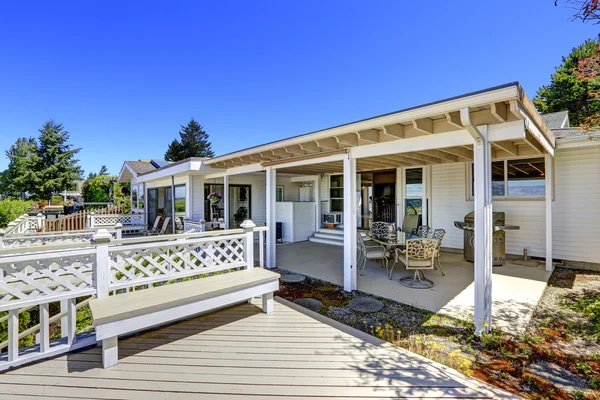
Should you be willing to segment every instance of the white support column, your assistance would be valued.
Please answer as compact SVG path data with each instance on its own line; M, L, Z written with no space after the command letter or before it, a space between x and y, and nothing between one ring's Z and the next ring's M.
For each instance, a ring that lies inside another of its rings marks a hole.
M130 182L130 214L132 209L134 209L133 200L133 196L134 186L136 191L137 194L137 189L136 184L135 186L132 179ZM136 197L139 196L139 192L136 196ZM137 203L136 205L137 208ZM137 198L136 201L137 202Z
M185 218L191 221L193 213L193 176L187 176L185 188L186 192L185 193ZM203 191L199 199L200 203L204 203Z
M224 207L224 213L225 229L230 229L230 199L229 180L229 176L225 175L223 178L224 191L223 195Z
M396 202L396 220L397 228L401 228L402 226L404 215L404 200L402 179L403 169L399 167L400 168L396 168L396 188L395 192Z
M176 232L176 227L175 206L175 180L173 174L171 177L171 213L172 221L171 219L172 225L172 233L175 234Z
M144 223L146 228L148 228L149 221L148 220L148 204L147 189L145 181L142 185L143 185L143 201Z
M315 212L316 212L315 227L315 232L319 231L321 227L321 218L322 213L321 209L320 190L321 179L321 175L317 175L315 182L314 192L316 209Z
M344 213L343 217L344 231L344 291L352 291L357 289L357 270L356 266L357 254L357 246L356 203L356 159L352 158L349 153L343 161L344 193Z
M553 269L553 209L554 186L553 184L554 178L553 157L549 154L545 154L545 201L546 231L546 271L552 271Z
M480 127L481 136L474 146L474 170L475 180L474 185L475 239L474 289L475 293L474 308L475 334L480 335L485 332L489 332L491 328L491 307L492 299L491 295L492 283L492 217L491 144L488 140L487 127Z
M266 167L266 221L268 229L267 231L266 250L266 264L267 268L276 268L276 214L275 210L276 204L276 170L272 167Z

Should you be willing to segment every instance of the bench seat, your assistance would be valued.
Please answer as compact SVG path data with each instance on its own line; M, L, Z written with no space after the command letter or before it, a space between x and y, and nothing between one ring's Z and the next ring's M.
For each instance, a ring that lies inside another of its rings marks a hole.
M97 340L102 340L104 369L117 364L118 357L117 336L130 333L221 307L244 301L260 295L264 312L273 312L273 292L279 289L279 274L260 268L252 268L168 285L91 300L89 304Z

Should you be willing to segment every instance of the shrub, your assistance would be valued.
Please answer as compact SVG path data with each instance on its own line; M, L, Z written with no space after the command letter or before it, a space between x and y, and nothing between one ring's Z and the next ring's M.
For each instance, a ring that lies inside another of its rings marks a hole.
M28 211L32 204L32 202L30 201L9 199L0 200L0 228L4 228L11 222Z

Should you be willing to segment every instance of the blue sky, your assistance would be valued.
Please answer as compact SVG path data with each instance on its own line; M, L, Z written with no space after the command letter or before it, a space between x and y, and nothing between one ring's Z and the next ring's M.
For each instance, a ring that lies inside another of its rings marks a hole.
M554 7L554 0L507 0L500 2L464 1L375 1L267 1L211 2L57 1L3 2L0 6L0 150L5 151L20 136L36 136L38 128L50 117L63 124L71 134L71 142L82 149L79 157L86 174L106 163L111 173L118 173L124 159L161 158L181 126L193 117L205 127L218 154L516 80L520 81L532 98L539 86L548 83L550 74L572 47L598 34L598 27L570 21L571 10L562 5ZM6 168L7 159L0 157L0 169Z

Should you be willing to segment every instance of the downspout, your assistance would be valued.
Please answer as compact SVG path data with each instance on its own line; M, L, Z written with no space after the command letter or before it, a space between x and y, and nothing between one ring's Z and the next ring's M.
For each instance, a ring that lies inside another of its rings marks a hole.
M470 111L468 107L460 109L460 116L461 122L464 127L474 139L477 144L480 144L484 139L483 134L479 130L473 123L470 116Z

